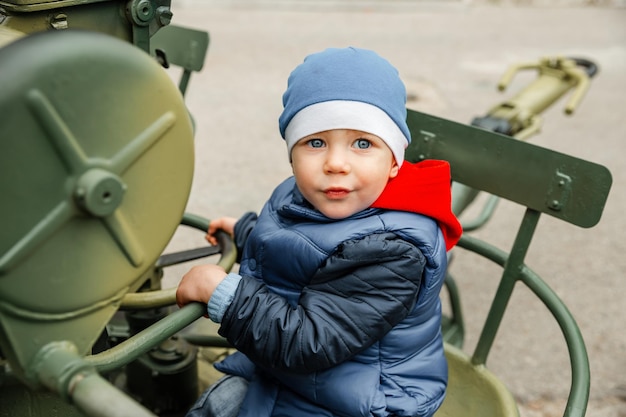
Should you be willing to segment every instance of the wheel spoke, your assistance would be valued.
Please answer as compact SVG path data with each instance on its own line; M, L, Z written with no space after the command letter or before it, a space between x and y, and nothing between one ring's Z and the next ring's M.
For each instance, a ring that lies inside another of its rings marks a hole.
M73 174L80 173L86 169L88 164L88 159L69 128L57 112L52 104L40 90L34 89L28 92L28 103L33 113L40 124L44 132L48 132L49 137L59 156L66 166L69 172Z
M144 252L129 223L123 214L120 209L119 209L110 215L102 219L108 230L111 235L125 254L129 261L136 267L141 265L144 260Z
M142 155L159 140L164 137L168 130L173 126L176 119L175 115L171 112L166 112L136 137L132 140L111 159L111 170L119 175L121 175Z
M47 240L71 218L75 215L75 210L73 206L70 202L64 200L60 202L24 236L4 254L0 260L0 274L4 273L24 258L43 242Z

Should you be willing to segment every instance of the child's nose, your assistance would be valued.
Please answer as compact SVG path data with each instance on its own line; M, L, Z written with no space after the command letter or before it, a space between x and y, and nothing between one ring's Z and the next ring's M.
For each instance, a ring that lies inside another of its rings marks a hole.
M325 162L324 170L329 173L345 173L350 172L351 168L347 152L342 149L334 147L329 147L329 148Z

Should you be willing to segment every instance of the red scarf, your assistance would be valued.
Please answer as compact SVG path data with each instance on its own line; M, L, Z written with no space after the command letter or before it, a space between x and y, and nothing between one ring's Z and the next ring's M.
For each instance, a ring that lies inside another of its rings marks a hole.
M437 221L445 239L447 251L451 249L458 241L462 233L462 228L458 220L451 210L451 181L450 166L447 161L439 160L427 160L414 164L404 161L396 177L391 179L377 200L373 203L371 207L413 212L433 218Z

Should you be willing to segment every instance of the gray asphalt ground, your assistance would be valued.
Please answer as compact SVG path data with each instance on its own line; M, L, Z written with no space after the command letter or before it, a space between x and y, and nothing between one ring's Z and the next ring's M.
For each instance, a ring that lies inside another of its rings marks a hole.
M276 129L282 96L289 73L308 54L332 46L357 46L376 50L397 66L411 96L408 107L464 123L483 114L532 80L534 72L520 74L505 93L496 92L497 81L509 65L559 55L584 57L597 62L601 70L574 116L563 115L564 99L544 114L543 132L532 138L532 143L604 165L612 171L613 185L601 222L594 228L583 229L543 216L527 258L527 264L543 277L567 304L579 325L588 348L591 365L591 397L587 413L591 417L626 417L626 334L624 330L626 303L626 246L624 242L626 199L626 124L626 9L623 2L544 1L494 2L440 1L219 1L175 0L172 7L176 24L208 31L212 39L203 72L192 76L186 101L197 123L195 177L187 210L209 218L258 211L276 184L290 174L285 147ZM562 415L570 379L568 353L558 327L547 311L524 287L517 287L487 364L506 384L518 399L523 417ZM465 350L472 351L495 289L498 269L460 250L451 267L461 289L468 335ZM492 221L474 235L508 251L523 211L513 203L501 202ZM196 247L204 242L200 232L178 231L167 250ZM173 286L190 265L168 269L166 282Z

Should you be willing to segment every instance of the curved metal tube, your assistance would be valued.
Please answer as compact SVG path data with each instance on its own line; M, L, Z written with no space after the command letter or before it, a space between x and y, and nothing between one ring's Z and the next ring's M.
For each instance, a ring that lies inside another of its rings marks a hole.
M140 310L163 307L175 304L176 300L176 288L170 288L168 289L142 292L130 293L126 294L123 298L120 305L120 310Z
M589 397L589 389L590 373L588 355L580 330L573 317L565 305L555 292L531 269L524 265L518 278L540 299L553 315L562 330L568 349L572 374L570 390L564 416L569 417L584 417ZM478 239L464 235L459 242L458 246L473 252L490 260L503 267L508 259L508 254Z
M75 345L68 341L50 342L42 348L38 353L33 362L33 372L41 384L60 396L65 401L74 405L87 416L94 417L156 417L155 415L97 373L93 365L79 355Z
M129 363L192 323L199 318L206 314L206 306L201 303L191 303L172 313L135 335L114 347L105 351L95 355L88 356L84 359L92 365L101 373L105 373L112 370L117 369Z
M85 415L92 417L158 417L118 389L97 373L93 372L86 375L80 375L76 377L76 381L73 387L71 395L72 401Z
M176 288L169 289L131 293L124 295L120 305L120 310L141 310L168 306L176 304ZM221 232L217 234L218 244L221 249L221 255L217 264L223 267L227 272L231 270L236 261L237 255L236 247L228 234ZM185 213L180 224L195 228L205 232L208 228L209 220L199 216L188 213Z
M209 226L210 220L198 215L191 213L185 212L181 221L181 224L201 230L205 232L207 231Z
M479 214L473 219L469 221L462 221L463 232L467 232L472 231L478 229L487 223L492 217L495 210L500 199L499 197L494 195L490 195L484 205Z
M187 342L196 346L213 347L230 348L234 347L224 338L218 335L191 334L184 334L183 337Z

